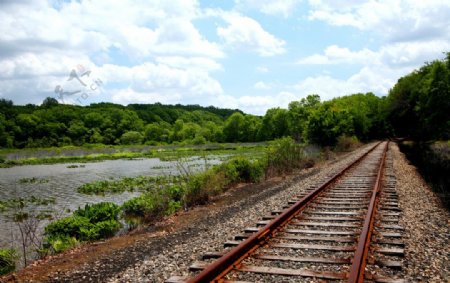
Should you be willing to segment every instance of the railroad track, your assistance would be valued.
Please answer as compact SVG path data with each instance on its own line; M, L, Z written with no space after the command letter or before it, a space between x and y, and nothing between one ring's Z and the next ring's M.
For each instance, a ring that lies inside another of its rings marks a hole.
M388 153L388 141L376 145L347 167L331 176L320 185L310 188L290 201L283 210L273 211L271 215L264 216L257 226L245 229L243 234L235 236L234 241L225 242L225 251L204 253L201 261L193 263L190 268L194 275L190 278L174 276L167 280L168 283L189 282L314 282L341 281L354 282L402 282L402 259L404 255L402 236L402 228L399 224L401 213L398 205L391 157Z

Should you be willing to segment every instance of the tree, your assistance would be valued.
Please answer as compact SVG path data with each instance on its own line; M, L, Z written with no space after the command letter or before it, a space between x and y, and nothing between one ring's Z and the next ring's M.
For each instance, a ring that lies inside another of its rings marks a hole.
M163 130L158 123L150 123L152 124L148 124L145 128L145 140L148 141L161 141L161 136L162 136L164 132Z
M134 131L128 131L122 135L120 139L120 143L124 145L139 144L141 144L143 140L143 136L140 132Z
M90 112L85 115L83 120L86 127L91 128L99 128L103 126L104 126L105 120L105 118L98 112ZM110 123L107 127L111 126L111 124Z
M225 141L230 142L235 142L242 141L244 136L245 130L245 120L244 116L240 113L239 112L235 112L226 120L224 125L223 132L225 140Z
M85 127L83 122L79 120L75 120L70 123L70 126L67 131L73 142L77 145L82 145L85 141L85 137L88 131L89 130Z
M12 142L11 138L7 132L6 131L6 126L5 128L6 123L6 119L5 119L3 114L0 113L0 147L10 147L12 146Z
M288 111L286 109L276 108L271 109L267 110L266 114L263 118L261 127L258 134L259 140L271 140L289 135L288 115Z
M89 131L89 136L90 134L89 141L91 143L103 143L104 141L104 139L100 132L101 131L97 128L93 128L93 129Z
M312 94L304 98L299 101L294 101L289 104L288 109L288 113L289 117L288 121L289 131L296 141L300 141L305 140L306 130L307 125L311 111L311 109L320 103L320 96L316 94Z
M448 80L449 77L448 72L443 62L436 62L433 67L432 72L432 80L429 91L423 111L422 120L425 137L429 139L437 139L441 138L446 139L450 139L450 84Z
M342 135L353 135L352 118L348 110L346 109L341 109L334 105L333 101L328 101L323 103L312 111L310 117L307 127L307 135L310 142L325 146L330 146L336 144L337 138Z
M41 105L41 106L45 108L49 108L53 106L57 106L59 104L57 100L56 99L51 97L46 97L48 98L45 98Z

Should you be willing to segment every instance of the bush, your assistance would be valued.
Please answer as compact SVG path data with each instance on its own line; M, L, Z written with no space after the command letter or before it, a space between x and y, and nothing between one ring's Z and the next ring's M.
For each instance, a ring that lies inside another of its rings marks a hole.
M95 235L95 239L94 237L93 240L102 239L108 238L114 236L117 231L121 228L121 225L119 221L112 219L108 220L107 220L96 223L93 229L93 231L92 235Z
M80 240L85 241L90 240L91 233L88 231L92 231L93 226L92 222L91 224L88 218L82 217L70 216L72 217L68 217L60 219L51 223L45 227L45 235L50 238L67 237L74 237Z
M46 240L49 244L54 245L54 242L61 246L65 246L68 240L67 239L72 237L79 241L91 241L111 237L120 229L121 225L118 220L118 214L120 210L119 206L112 203L105 202L91 205L87 204L84 209L79 208L74 212L72 216L61 219L51 223L45 227L45 232Z
M294 169L304 168L306 162L304 154L303 146L296 143L290 136L285 138L277 139L270 143L267 160L268 163L267 168L267 176L276 175L280 174L289 173Z
M152 192L145 193L137 197L133 198L126 202L122 205L122 209L126 217L143 217L147 221L154 220L173 213L179 208L181 207L181 202L174 199L180 198L177 190L173 189L169 192L161 190L156 190ZM171 195L172 192L175 195Z
M198 135L192 140L192 144L196 145L200 145L208 143L207 142L206 138L200 135Z
M185 201L187 205L203 204L207 202L209 198L222 192L232 184L243 182L259 182L264 174L264 166L263 162L257 161L250 161L249 159L242 157L236 157L206 172L190 176L186 186Z
M113 220L118 220L118 215L120 211L120 207L118 205L108 202L100 202L102 203L92 204L94 205L86 204L83 210L80 208L73 212L74 216L78 216L87 218L92 223L96 223L104 221Z
M360 143L357 137L355 136L350 136L342 135L337 138L337 143L335 148L337 151L344 152L352 151L353 150L360 146Z
M0 251L0 275L3 275L13 271L16 269L15 261L17 257L16 251L13 249L9 249L1 248Z
M128 131L121 136L120 140L120 144L125 145L137 144L141 144L144 138L144 137L140 132L134 131Z
M47 244L44 248L49 249L54 253L59 253L74 247L78 245L79 241L74 237L64 236L58 236L56 237L47 238L46 240Z
M258 161L253 161L253 162L248 159L244 157L236 157L224 163L217 168L217 171L222 171L225 173L225 177L232 183L239 182L256 182L260 181L264 174L264 166L262 162Z
M206 203L211 195L215 194L222 189L219 184L212 184L210 180L214 177L214 174L210 171L205 172L190 176L186 186L186 190L184 198L185 202L188 206L199 204L203 204Z

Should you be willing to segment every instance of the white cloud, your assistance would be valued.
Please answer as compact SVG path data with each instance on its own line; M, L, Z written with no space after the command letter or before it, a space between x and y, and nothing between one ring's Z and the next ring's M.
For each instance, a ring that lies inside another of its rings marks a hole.
M255 83L253 87L256 89L261 90L268 90L272 88L273 87L269 84L261 81L259 81Z
M257 68L256 66L256 71L259 73L268 73L269 71L269 69L267 67L263 66L258 66Z
M59 2L41 0L0 3L0 82L3 87L0 93L2 97L13 98L16 103L40 102L44 97L55 95L54 90L56 85L65 82L71 69L80 64L92 69L104 82L106 87L110 88L113 101L126 103L135 101L175 101L186 103L190 100L201 100L211 95L223 93L220 83L211 77L211 72L222 70L222 65L217 61L225 56L220 45L207 40L194 25L193 21L199 17L199 6L196 0L159 1L127 0L112 3L106 0ZM24 93L24 85L28 89ZM36 98L27 100L31 96Z
M256 9L265 14L278 16L280 15L286 18L290 16L295 8L297 4L301 2L300 0L280 0L276 1L270 0L236 0L235 2L238 8L244 8Z
M334 97L363 91L363 89L357 84L348 80L341 80L328 76L317 76L315 77L309 77L301 81L293 87L297 92L304 96L311 94L319 94L322 100L328 100Z
M228 26L224 27L217 27L217 35L224 40L227 45L237 49L250 50L254 50L261 56L272 56L284 53L285 51L284 47L285 43L283 40L277 38L273 35L264 30L258 22L251 18L234 13L222 13L222 18L227 22Z
M203 70L212 71L223 70L222 66L214 60L210 58L200 57L193 57L171 56L165 56L163 57L156 57L156 62L164 64L172 67L186 69L188 68L198 70Z
M326 48L322 54L316 54L303 58L298 61L299 64L319 64L323 65L336 64L357 64L361 65L361 69L346 79L338 79L334 78L330 75L325 75L308 77L295 85L293 89L300 92L301 95L306 95L312 93L317 93L325 100L340 96L361 92L373 92L379 95L387 95L390 88L395 85L396 81L401 77L411 72L412 70L421 66L427 61L431 61L443 57L442 52L450 49L450 42L443 40L431 40L433 41L415 42L408 42L390 43L382 46L379 50L375 51L364 49L357 51L352 51L347 48L342 48L334 45Z
M445 0L418 1L412 0L398 0L364 1L309 0L311 9L309 15L309 20L320 20L336 26L352 26L361 30L374 32L390 41L404 41L426 39L434 39L442 37L449 37L450 31L450 2Z
M318 65L333 64L340 64L344 63L353 64L360 63L358 64L364 63L371 60L376 54L372 50L365 49L355 52L352 51L347 48L343 48L336 45L331 45L324 50L324 54L314 54L310 56L301 59L296 63L301 64L308 64L312 65L316 64Z
M236 108L240 109L246 113L250 113L256 115L264 115L267 109L272 108L278 107L287 108L289 103L292 101L300 99L300 95L297 95L291 92L281 91L282 92L275 93L271 95L263 95L247 96L235 97L227 95L219 95L216 99L217 103L220 103L221 107L232 108L232 109Z
M358 51L352 51L347 48L343 48L336 45L332 45L326 48L322 54L315 54L299 59L296 63L304 65L319 65L342 64L359 64L370 67L375 67L379 65L383 65L390 68L401 68L406 67L415 68L427 61L433 60L441 57L443 51L450 50L450 41L440 40L431 40L433 41L415 42L406 42L392 43L384 45L377 51L373 51L366 48Z
M124 67L113 65L107 65L97 70L98 75L107 83L110 82L120 83L123 87L112 91L113 95L112 98L114 102L125 104L130 103L133 101L151 103L159 102L164 103L173 103L182 99L184 103L196 103L203 104L204 101L223 93L222 87L219 82L209 76L208 72L196 69L184 68L177 68L162 64L145 63L132 67Z

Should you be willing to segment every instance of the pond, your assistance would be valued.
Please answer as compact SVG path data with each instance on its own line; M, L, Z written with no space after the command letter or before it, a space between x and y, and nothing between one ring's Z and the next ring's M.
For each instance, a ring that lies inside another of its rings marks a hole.
M104 180L120 179L124 177L146 176L179 175L179 167L182 166L192 171L202 170L207 166L218 164L223 156L208 156L208 160L194 156L186 159L181 163L177 161L162 161L158 158L154 158L109 160L91 163L73 163L46 165L36 165L20 166L9 168L0 168L0 200L5 201L10 199L35 197L46 199L54 199L56 203L45 206L39 206L39 209L53 209L59 217L70 215L72 211L89 203L96 203L106 201L112 202L120 205L131 198L139 195L139 192L126 192L119 194L100 196L79 194L76 189L81 185L95 181ZM6 216L7 212L2 212L0 216L0 247L19 246L21 240L17 224L13 222ZM45 222L40 225L41 230Z

